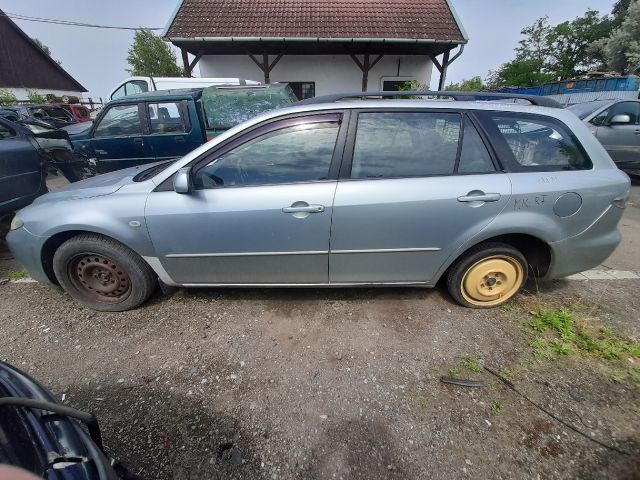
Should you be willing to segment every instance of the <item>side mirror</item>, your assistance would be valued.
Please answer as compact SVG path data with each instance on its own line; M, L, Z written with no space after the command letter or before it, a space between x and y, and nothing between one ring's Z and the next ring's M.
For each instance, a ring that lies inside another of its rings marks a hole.
M178 170L175 175L174 180L174 192L181 194L189 194L193 191L193 187L190 167L185 167Z
M617 114L612 117L609 122L610 125L621 124L629 124L631 123L631 119L630 115L626 114Z

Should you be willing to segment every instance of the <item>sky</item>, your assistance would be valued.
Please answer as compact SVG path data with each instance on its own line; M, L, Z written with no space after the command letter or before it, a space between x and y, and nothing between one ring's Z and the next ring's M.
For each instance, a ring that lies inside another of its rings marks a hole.
M533 23L537 18L548 15L553 24L572 19L581 15L589 8L609 14L616 0L451 0L470 39L462 55L448 70L447 83L478 75L484 78L489 71L512 59L522 28ZM62 62L62 66L89 91L88 95L95 98L106 97L115 85L128 76L126 56L133 39L133 31L87 28L14 20L29 36L38 38L51 49L53 58ZM138 27L165 27L179 0L0 0L0 8L5 12L44 18L59 19L106 25ZM432 88L437 87L437 76L433 73Z

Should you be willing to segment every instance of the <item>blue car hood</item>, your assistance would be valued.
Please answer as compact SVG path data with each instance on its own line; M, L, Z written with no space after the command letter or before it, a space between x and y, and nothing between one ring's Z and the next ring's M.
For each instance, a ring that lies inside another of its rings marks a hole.
M48 202L54 200L71 200L101 196L112 194L125 185L133 183L133 179L138 173L155 165L155 163L123 169L89 178L78 182L72 183L62 189L54 191L37 198L32 204L39 204Z

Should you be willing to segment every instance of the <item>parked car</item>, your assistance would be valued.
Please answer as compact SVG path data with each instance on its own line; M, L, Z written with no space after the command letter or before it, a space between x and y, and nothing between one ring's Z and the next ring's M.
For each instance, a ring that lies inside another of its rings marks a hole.
M58 403L52 394L28 375L4 362L0 362L0 464L7 464L16 466L33 473L39 478L66 480L114 480L122 478L132 478L119 463L114 466L103 450L101 435L97 420L93 415ZM87 429L88 433L81 427L78 421L82 422Z
M203 89L169 90L134 95L110 102L91 125L85 129L84 124L74 125L67 128L76 153L85 157L102 173L152 162L171 160L184 155L225 130L264 111L288 105L297 100L286 84L263 86L225 87L211 87Z
M613 160L619 168L640 173L640 100L601 100L573 105L568 108L587 124L590 130L603 145Z
M134 76L126 79L119 83L109 94L109 100L113 100L132 95L136 95L140 93L164 90L192 88L203 88L211 86L224 85L260 85L260 82L236 78L201 78L179 77L154 77Z
M83 105L76 103L58 103L54 105L62 108L68 112L76 123L91 122L91 113L89 109Z
M158 279L166 285L189 287L234 286L338 287L372 285L404 285L432 287L443 277L453 298L463 306L481 308L503 305L519 291L529 276L559 278L597 266L612 253L622 238L616 229L630 191L630 179L614 165L604 148L575 115L564 109L484 101L382 100L345 101L340 95L293 107L269 112L233 128L176 161L118 171L80 182L64 190L43 196L16 216L6 239L14 255L37 281L58 283L78 302L96 310L119 311L139 307L154 291ZM444 93L452 98L469 99L474 95ZM558 104L533 96L533 104Z
M61 128L75 123L73 116L63 108L56 105L47 104L39 105L32 105L9 106L2 107L2 116L13 121L32 119L36 119L46 123L50 128Z

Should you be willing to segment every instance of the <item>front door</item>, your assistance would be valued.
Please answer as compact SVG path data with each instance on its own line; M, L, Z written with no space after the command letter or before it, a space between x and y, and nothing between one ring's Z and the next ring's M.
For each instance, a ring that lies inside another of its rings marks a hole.
M123 105L115 105L109 108L97 121L90 134L91 149L96 159L97 169L101 173L130 167L153 162L155 158L151 147L145 139L146 127L145 122L144 103L139 104L135 103Z
M236 139L192 167L194 190L191 194L179 194L172 191L153 192L149 197L145 213L148 228L160 262L173 280L186 285L226 284L258 285L265 284L319 284L328 282L328 256L332 209L337 177L336 165L341 155L339 146L340 114L322 114L273 122Z
M23 206L33 197L43 190L43 178L46 170L43 165L44 160L40 156L25 134L11 127L9 122L0 120L0 212L10 211Z
M610 107L605 122L597 127L596 136L608 152L615 163L622 167L640 168L640 102L632 101L620 102ZM611 124L610 121L616 115L629 115L631 122L628 124Z
M345 160L346 167L351 162L337 188L334 206L330 252L330 282L336 284L401 283L430 283L443 263L460 245L484 228L507 205L511 192L511 184L507 174L498 173L494 162L473 123L458 112L429 112L400 111L396 112L363 112L358 115L355 139Z

